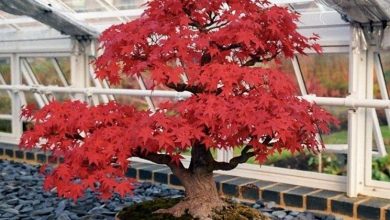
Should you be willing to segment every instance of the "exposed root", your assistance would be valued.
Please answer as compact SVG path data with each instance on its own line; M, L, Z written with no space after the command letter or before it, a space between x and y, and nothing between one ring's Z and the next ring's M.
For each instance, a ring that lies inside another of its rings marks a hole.
M180 202L174 206L170 208L166 209L160 209L154 212L154 213L163 214L170 214L176 217L179 217L185 214L189 214L195 218L201 220L212 220L212 215L213 211L223 210L221 209L228 204L221 200L211 201L210 201L206 199L193 199L191 200L187 199Z
M210 205L209 200L203 200L203 204L198 202L201 200L197 200L197 203L177 198L178 199L158 199L141 203L126 207L117 214L116 220L132 220L136 219L153 220L199 220L199 218L203 219L222 220L270 220L270 218L261 213L257 210L240 204L232 203L228 200L223 200L223 204L222 208L213 208L211 216L201 214L205 212L205 208L204 203L208 203L208 208ZM181 214L180 218L172 215L175 211L177 216ZM182 202L182 204L173 209L172 207ZM188 213L190 212L197 217L195 218ZM202 208L198 208L198 206L203 206ZM207 209L208 212L211 209Z

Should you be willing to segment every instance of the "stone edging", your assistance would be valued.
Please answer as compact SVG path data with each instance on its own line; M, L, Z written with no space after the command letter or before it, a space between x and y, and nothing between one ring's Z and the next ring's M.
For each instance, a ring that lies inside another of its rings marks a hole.
M286 184L259 180L219 174L215 174L215 181L218 189L223 196L228 197L233 197L246 202L254 202L260 199L266 201L273 201L279 205L290 209L307 210L318 212L329 213L338 215L348 219L371 219L390 220L390 200L360 196L356 198L347 198L344 193ZM172 174L168 167L161 165L150 164L144 163L132 162L131 167L128 171L127 176L134 178L140 181L147 181L166 184L172 187L181 187L180 181Z
M215 181L218 189L223 197L233 197L246 202L254 202L260 199L266 201L273 201L279 205L290 209L307 210L318 212L329 213L339 215L349 219L367 219L390 220L390 200L363 196L355 198L347 198L344 193L280 183L259 180L227 175L215 174ZM168 166L135 162L132 163L126 174L129 177L135 178L140 181L147 181L166 184L174 188L181 188L181 183L171 172ZM57 163L61 160L51 161L50 156L51 155L36 151L22 151L13 145L0 144L0 159L5 159L34 164L48 162Z

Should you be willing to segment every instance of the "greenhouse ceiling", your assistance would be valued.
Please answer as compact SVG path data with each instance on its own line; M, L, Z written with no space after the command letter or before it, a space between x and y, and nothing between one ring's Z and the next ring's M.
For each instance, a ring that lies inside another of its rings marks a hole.
M93 32L100 32L111 25L129 21L141 15L143 11L143 5L147 0L16 0L12 1L4 0L0 0L0 37L0 41L6 40L9 41L12 35L12 41L20 37L27 39L25 35L17 32L27 32L30 38L39 38L39 35L33 33L44 33L42 32L52 29L60 30L57 35L61 33L69 35L87 35L94 36ZM348 27L348 23L343 20L338 12L333 9L313 0L271 0L272 3L288 7L292 10L299 12L301 16L299 27L302 33L308 35L314 32L319 34L323 45L348 45L349 40ZM51 37L57 34L50 34Z

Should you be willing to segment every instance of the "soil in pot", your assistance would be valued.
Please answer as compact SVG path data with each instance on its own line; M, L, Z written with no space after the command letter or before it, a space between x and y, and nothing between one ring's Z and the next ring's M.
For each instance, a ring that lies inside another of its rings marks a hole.
M187 214L183 216L179 217L175 217L169 214L158 214L154 212L160 209L164 209L169 208L180 202L182 198L176 198L174 199L168 198L166 199L158 199L141 203L126 207L117 214L116 219L119 220L195 220L191 215ZM214 220L269 220L268 217L263 215L255 209L243 205L232 203L228 203L230 204L224 208L225 209L214 212L212 218Z

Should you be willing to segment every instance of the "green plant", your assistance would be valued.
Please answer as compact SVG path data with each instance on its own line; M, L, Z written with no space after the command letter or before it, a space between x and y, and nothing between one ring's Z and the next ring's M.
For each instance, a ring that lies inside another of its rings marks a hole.
M388 154L387 156L375 159L372 164L372 179L378 180L381 181L390 181L390 157Z
M328 174L339 175L345 175L346 173L346 160L345 155L339 154L322 154L322 160L323 172Z

